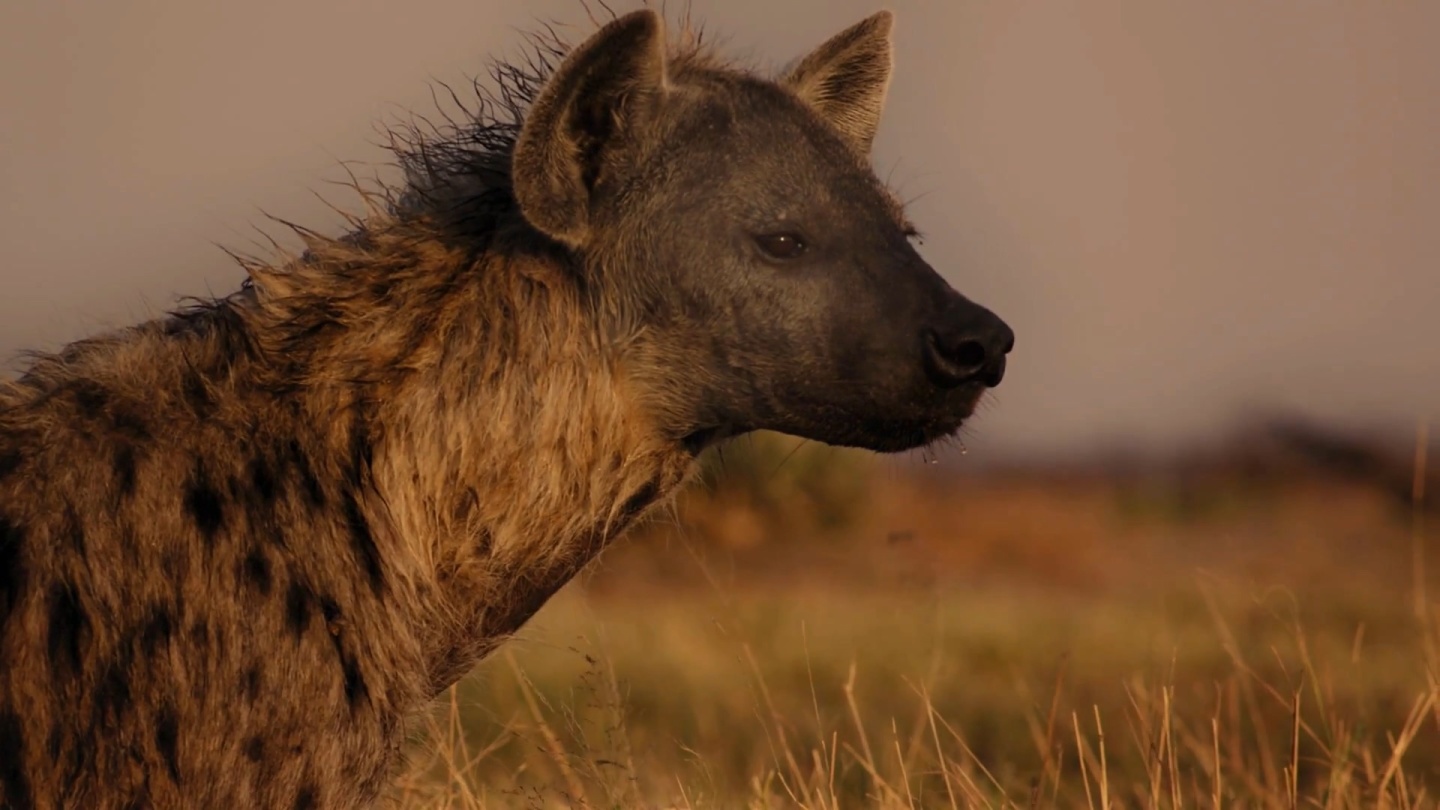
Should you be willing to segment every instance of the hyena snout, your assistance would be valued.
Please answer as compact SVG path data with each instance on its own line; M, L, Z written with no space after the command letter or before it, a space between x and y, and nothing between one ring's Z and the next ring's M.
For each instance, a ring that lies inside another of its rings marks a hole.
M934 323L925 329L925 364L931 379L941 388L953 388L969 382L978 382L988 387L998 386L1003 378L1006 366L1006 356L1014 347L1014 333L1006 323L991 311L958 296Z

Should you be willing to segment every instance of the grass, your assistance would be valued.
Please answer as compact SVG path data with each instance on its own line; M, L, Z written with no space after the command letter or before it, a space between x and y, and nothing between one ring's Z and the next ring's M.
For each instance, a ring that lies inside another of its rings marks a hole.
M451 690L418 736L411 770L397 787L400 806L414 808L589 807L593 808L1248 807L1433 807L1440 773L1440 659L1422 526L1363 488L1306 481L1266 486L1224 478L1175 486L1015 475L956 485L893 470L873 475L863 504L842 525L781 515L746 488L703 491L680 505L682 530L661 526L614 549L594 575L562 592L505 650ZM1173 509L1182 489L1193 504Z

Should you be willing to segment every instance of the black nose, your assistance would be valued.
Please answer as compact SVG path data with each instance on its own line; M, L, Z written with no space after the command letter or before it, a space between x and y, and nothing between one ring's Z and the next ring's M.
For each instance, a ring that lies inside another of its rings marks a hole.
M936 384L948 388L972 381L979 381L991 388L999 385L1004 375L1007 355L1014 347L1014 334L1010 327L990 311L967 301L961 306L953 308L942 322L926 330L925 343L926 367Z

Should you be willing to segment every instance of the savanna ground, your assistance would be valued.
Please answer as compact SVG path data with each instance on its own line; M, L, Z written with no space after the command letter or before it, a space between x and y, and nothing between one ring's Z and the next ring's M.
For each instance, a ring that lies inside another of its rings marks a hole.
M1440 561L1420 511L1389 487L1231 451L1197 463L1143 469L1003 470L958 477L920 463L899 463L771 437L729 450L720 472L680 502L674 515L620 544L537 616L520 637L445 696L398 792L405 808L590 807L594 808L1229 807L1432 807L1440 791L1440 633L1435 628Z

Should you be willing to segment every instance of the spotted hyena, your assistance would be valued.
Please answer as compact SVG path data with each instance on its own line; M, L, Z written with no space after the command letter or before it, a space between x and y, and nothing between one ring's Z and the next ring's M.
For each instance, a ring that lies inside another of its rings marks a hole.
M454 130L396 138L404 184L378 196L343 238L304 234L304 254L267 262L243 259L249 278L236 294L36 358L21 378L0 385L0 797L5 808L361 807L377 797L396 763L409 720L520 626L607 544L687 481L702 450L745 432L766 428L832 444L901 452L951 436L1002 376L1014 336L1001 319L955 292L911 247L912 225L867 165L890 75L892 15L883 11L836 35L774 81L731 67L694 42L668 47L661 17L643 10L613 20L576 49L497 70L501 92Z

